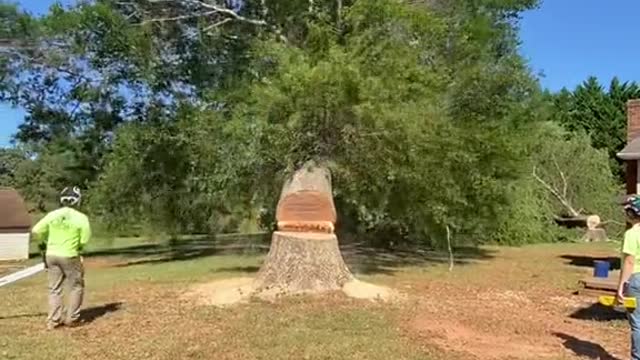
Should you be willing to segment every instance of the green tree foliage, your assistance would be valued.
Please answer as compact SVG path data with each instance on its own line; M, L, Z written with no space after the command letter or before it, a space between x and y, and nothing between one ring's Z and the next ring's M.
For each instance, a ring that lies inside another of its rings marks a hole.
M494 216L508 207L502 188L517 177L520 171L518 159L523 150L516 138L525 136L526 126L520 124L527 112L518 101L533 88L533 83L513 54L503 56L498 64L481 57L473 69L463 74L450 70L459 65L447 56L446 44L452 39L445 19L430 11L392 2L359 1L343 13L344 33L335 35L333 19L318 19L310 22L306 41L297 46L279 39L259 41L254 46L252 72L242 77L244 85L229 93L211 92L211 98L222 103L231 111L203 111L204 121L223 125L212 129L203 141L218 143L208 146L212 163L200 162L210 172L194 170L203 174L198 178L211 193L223 186L226 192L255 194L244 199L251 206L273 207L284 176L311 159L328 164L334 171L336 194L343 211L356 217L361 228L368 230L395 223L403 233L422 239L441 234L447 225L476 238L482 233L479 229L492 229ZM490 98L485 102L471 100L473 91L482 91ZM158 182L142 181L139 189ZM110 177L108 170L105 176L115 179L127 178L121 175ZM112 163L127 163L116 156ZM119 156L129 156L129 149ZM138 199L131 193L127 198Z
M622 82L618 79L614 78L607 89L601 85L595 77L591 77L572 91L565 89L552 96L554 107L552 114L554 119L571 131L584 131L591 136L593 145L597 148L607 150L614 174L621 180L624 169L621 162L615 155L626 145L626 128L627 124L626 111L626 101L640 97L640 87L634 82Z
M28 199L33 210L42 212L50 210L57 205L58 192L64 187L74 184L81 184L80 179L84 176L78 170L73 151L67 147L67 143L52 143L45 149L37 149L33 146L23 146L15 148L0 149L0 187L7 186L19 189L24 197Z
M609 224L607 228L612 236L619 233L624 219L614 200L615 195L621 193L622 189L610 171L608 153L604 150L599 150L592 147L590 137L584 132L569 133L554 122L542 123L531 135L528 152L531 156L525 159L531 175L523 177L514 183L509 190L510 200L514 205L501 221L495 239L499 242L509 244L521 244L545 241L554 241L564 236L561 229L553 225L556 218L573 216L567 206L583 216L596 214Z
M23 162L27 160L24 153L17 149L6 149L0 148L0 187L16 187L17 181L16 173Z
M142 223L163 231L180 232L230 231L242 227L242 221L252 221L266 208L265 223L270 223L283 178L310 159L329 166L333 172L335 196L343 229L365 233L385 232L396 239L442 246L446 227L454 232L456 241L522 243L545 239L557 206L532 175L533 164L544 170L549 165L536 155L542 149L580 150L596 157L575 163L589 169L603 164L587 142L552 133L543 144L531 140L531 134L544 134L542 122L554 109L547 106L537 83L517 51L517 14L537 6L534 0L414 1L378 0L253 1L235 2L184 0L152 2L100 0L80 3L66 10L56 5L43 19L31 19L9 7L5 8L25 25L21 35L3 34L11 39L28 39L28 48L12 47L6 68L11 70L2 82L2 98L26 108L29 115L15 139L31 147L33 154L19 169L27 180L19 186L42 207L52 189L72 183L88 187L91 211L110 224L128 227ZM576 206L602 213L605 205L591 191L610 191L609 180L596 169L571 184ZM563 162L570 156L565 152L557 155Z

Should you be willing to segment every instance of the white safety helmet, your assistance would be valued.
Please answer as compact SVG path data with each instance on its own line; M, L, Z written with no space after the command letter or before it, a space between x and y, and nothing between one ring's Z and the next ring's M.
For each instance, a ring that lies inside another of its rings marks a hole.
M62 190L60 194L60 203L64 206L75 206L80 202L81 198L81 194L80 189L76 186L72 187L74 188L66 187Z

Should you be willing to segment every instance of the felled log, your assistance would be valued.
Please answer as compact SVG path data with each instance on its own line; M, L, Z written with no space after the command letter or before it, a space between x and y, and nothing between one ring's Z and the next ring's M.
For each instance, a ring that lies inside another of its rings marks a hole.
M588 216L583 216L561 217L555 217L555 221L557 225L562 226L568 228L586 228L590 230L597 229L601 222L599 216L595 215Z
M586 216L580 216L576 217L555 217L554 220L557 225L560 226L567 228L585 228L587 227L586 222Z
M557 225L569 228L587 228L581 240L588 242L592 242L607 241L608 238L605 229L598 226L602 225L599 216L595 215L586 216L568 217L562 218L556 217L555 220Z

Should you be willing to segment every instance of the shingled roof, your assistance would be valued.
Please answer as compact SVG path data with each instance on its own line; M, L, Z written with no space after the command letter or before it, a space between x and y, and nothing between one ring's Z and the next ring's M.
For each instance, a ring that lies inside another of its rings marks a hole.
M623 160L628 161L640 160L640 99L631 99L626 103L627 111L627 144L617 155L617 157Z
M0 232L22 232L29 231L31 224L30 216L29 216L25 202L17 191L11 188L0 188Z
M626 145L617 155L619 159L626 160L640 160L640 138L635 138Z

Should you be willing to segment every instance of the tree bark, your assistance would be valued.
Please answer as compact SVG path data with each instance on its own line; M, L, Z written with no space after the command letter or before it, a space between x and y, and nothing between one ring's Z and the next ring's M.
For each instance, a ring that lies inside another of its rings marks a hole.
M349 281L354 278L347 267L339 250L337 236L333 234L286 232L276 231L273 235L270 250L257 276L256 285L257 294L276 295L288 295L293 294L316 293L339 290Z

